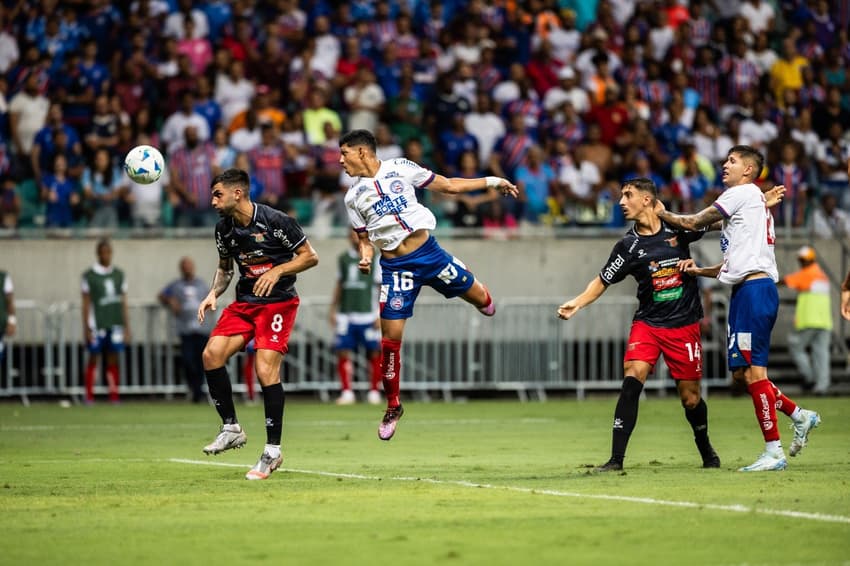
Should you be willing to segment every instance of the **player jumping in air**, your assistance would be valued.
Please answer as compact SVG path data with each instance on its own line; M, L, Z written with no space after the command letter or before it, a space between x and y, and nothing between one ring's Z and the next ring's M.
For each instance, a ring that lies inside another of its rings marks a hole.
M423 284L430 286L447 298L460 296L488 317L495 313L495 306L488 290L459 259L443 250L429 231L437 226L434 215L417 200L415 190L424 188L447 194L457 194L484 189L499 190L505 195L518 196L517 188L510 181L497 177L470 178L445 178L403 157L383 162L376 157L376 138L368 130L353 130L340 138L340 164L353 181L344 198L351 225L359 237L360 268L365 274L371 270L374 243L381 251L382 284L380 300L382 340L382 380L388 407L377 432L381 440L390 440L403 413L399 398L402 336L406 320L412 316L414 303Z

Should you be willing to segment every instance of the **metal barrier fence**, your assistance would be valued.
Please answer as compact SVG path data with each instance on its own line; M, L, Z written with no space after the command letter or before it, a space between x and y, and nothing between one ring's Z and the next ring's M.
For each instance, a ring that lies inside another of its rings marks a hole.
M437 393L447 400L463 392L513 390L523 401L530 396L545 400L547 391L574 391L579 399L592 390L612 390L620 388L624 350L636 302L633 298L605 297L567 323L556 318L555 311L561 299L505 299L497 302L497 317L486 318L461 301L423 295L416 305L415 315L406 326L403 350L402 391L423 396ZM20 396L25 403L30 396L60 395L79 400L82 395L85 354L79 305L67 303L43 305L17 300L18 332L6 341L6 356L0 376L0 397ZM132 339L121 359L121 395L184 395L187 387L179 375L179 346L169 313L156 302L130 305ZM329 299L303 299L281 375L287 390L313 392L325 400L338 390L332 330L328 323ZM703 388L729 385L725 364L725 323L718 321L710 339L704 338L703 362L705 374ZM672 384L663 361L645 386L663 393ZM229 367L235 393L246 393L242 369L243 354L233 358ZM367 389L368 364L362 353L355 357L355 388ZM726 313L722 296L713 312ZM95 393L105 394L105 385L99 384Z

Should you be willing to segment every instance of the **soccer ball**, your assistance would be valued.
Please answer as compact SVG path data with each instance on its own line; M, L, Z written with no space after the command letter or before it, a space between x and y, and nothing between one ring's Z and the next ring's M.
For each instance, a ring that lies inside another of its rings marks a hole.
M130 150L126 156L124 162L124 168L128 176L135 182L141 184L149 184L158 180L163 172L164 166L164 158L158 149L148 145L139 145Z

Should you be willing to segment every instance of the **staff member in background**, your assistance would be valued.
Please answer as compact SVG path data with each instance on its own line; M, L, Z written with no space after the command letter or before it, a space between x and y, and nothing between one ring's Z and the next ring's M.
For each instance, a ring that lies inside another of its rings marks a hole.
M800 266L799 270L785 276L780 283L798 291L793 332L789 335L789 351L804 380L803 387L818 395L827 395L830 384L830 346L832 325L832 311L829 279L818 264L815 250L809 246L803 246L798 250L797 257Z
M197 321L197 312L202 300L209 293L209 286L195 275L195 263L190 257L182 257L179 263L181 277L168 284L158 295L159 302L168 308L174 317L181 344L181 359L192 402L196 404L205 400L203 389L204 377L202 354L216 317L209 317L203 322Z

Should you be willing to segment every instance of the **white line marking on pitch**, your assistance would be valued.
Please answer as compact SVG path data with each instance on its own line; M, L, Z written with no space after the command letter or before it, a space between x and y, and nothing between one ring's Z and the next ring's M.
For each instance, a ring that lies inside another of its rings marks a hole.
M350 473L343 473L285 468L281 468L281 471L300 474L375 481L387 479L394 481L409 482L417 482L475 488L493 489L513 492L553 496L618 501L672 507L703 509L740 513L754 513L826 522L850 524L850 517L845 516L795 511L754 508L739 504L732 505L666 500L642 497L600 494L591 494L553 490L479 483L468 481L397 476L386 478ZM220 462L172 458L169 462L194 465L232 467L249 469L251 465Z

